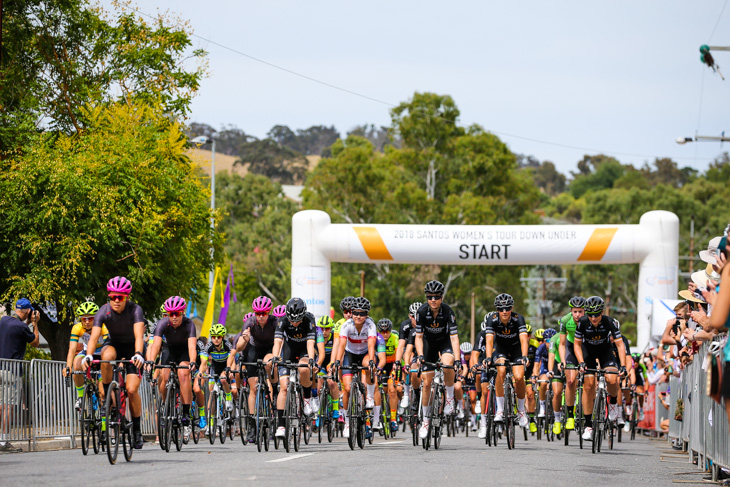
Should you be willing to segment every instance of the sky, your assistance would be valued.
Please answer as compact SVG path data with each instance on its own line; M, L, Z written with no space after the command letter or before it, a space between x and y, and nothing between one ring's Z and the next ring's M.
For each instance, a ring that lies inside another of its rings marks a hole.
M191 22L194 47L209 51L209 73L192 104L191 122L205 123L219 129L230 124L261 138L277 123L295 130L317 125L333 125L343 134L360 124L390 125L390 109L421 91L451 96L460 110L460 125L477 124L499 136L513 152L551 161L567 175L585 154L609 153L625 164L641 166L657 157L670 157L680 165L704 171L712 160L730 147L713 141L677 145L675 138L702 135L718 136L729 127L727 116L730 99L730 84L700 62L699 45L730 46L730 8L725 8L728 0L704 1L655 0L598 2L570 1L549 2L526 0L518 2L470 1L309 1L277 0L261 1L219 0L207 2L184 0L146 0L137 4L144 13L168 10ZM713 53L717 63L730 77L730 51Z

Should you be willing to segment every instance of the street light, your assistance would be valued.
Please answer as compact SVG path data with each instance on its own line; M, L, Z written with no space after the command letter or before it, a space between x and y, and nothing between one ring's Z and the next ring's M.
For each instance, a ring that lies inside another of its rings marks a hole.
M692 142L699 141L713 141L726 142L730 142L730 137L724 137L724 131L722 136L695 136L694 138L690 137L679 137L676 139L676 143L681 145Z
M191 140L194 144L201 145L211 143L212 145L212 154L211 177L211 211L215 210L215 139L205 136L197 136ZM214 284L214 272L211 268L209 275L209 292L212 293ZM211 229L214 230L214 219L211 215ZM211 260L214 256L214 250L211 244Z

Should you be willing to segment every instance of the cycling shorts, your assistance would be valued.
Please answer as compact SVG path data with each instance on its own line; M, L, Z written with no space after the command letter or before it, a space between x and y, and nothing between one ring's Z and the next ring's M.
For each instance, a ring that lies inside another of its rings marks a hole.
M492 354L492 358L495 362L501 358L506 358L510 362L514 362L522 356L521 342L505 343L495 340L494 343L494 349Z
M450 337L445 338L432 343L430 342L424 336L423 343L423 349L424 361L434 363L438 362L443 354L454 354L452 348ZM423 369L424 372L434 370L433 366L428 366L424 364Z
M342 362L342 366L361 365L363 364L363 362L368 355L367 353L361 354L354 354L346 350ZM349 375L353 375L353 371L342 369L342 376Z
M574 343L566 340L566 355L565 360L566 366L570 366L577 367L578 365L578 361L574 351Z
M303 359L309 358L306 346L306 342L300 346L296 347L293 347L285 341L282 350L282 361L296 363ZM279 376L281 377L290 375L290 369L286 367L280 366L278 368Z
M587 368L594 369L599 365L602 370L608 367L612 367L619 368L615 356L610 347L603 349L588 349L584 347L584 358ZM586 375L595 375L592 373L587 371Z
M113 347L116 352L115 360L131 360L135 353L135 344L124 344L116 343L110 339L108 341L104 342L102 351L108 347ZM125 369L128 374L138 374L138 368L133 364L125 364Z

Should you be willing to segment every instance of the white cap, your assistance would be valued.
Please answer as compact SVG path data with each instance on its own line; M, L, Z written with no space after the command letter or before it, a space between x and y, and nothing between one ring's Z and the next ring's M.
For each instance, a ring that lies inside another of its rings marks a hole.
M703 288L707 288L707 281L710 279L716 282L720 282L721 276L712 269L712 264L708 264L706 270L699 271L692 273L691 278L694 283Z
M715 237L709 241L707 250L700 251L699 255L702 261L713 265L717 265L716 257L715 259L718 246L722 237Z

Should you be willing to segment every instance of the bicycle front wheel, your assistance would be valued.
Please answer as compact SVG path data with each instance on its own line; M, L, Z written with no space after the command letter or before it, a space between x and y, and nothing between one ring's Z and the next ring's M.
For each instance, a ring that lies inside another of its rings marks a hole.
M504 391L505 391L504 414L504 419L506 439L508 447L510 450L514 448L515 444L515 428L514 419L515 411L514 413L513 393L512 386L510 381L505 380Z
M123 448L124 457L127 462L131 461L133 453L133 424L125 418L122 419L121 433L121 437Z
M89 447L96 443L94 436L95 433L94 422L93 393L89 384L84 387L82 398L80 421L81 445L83 455L88 455Z
M249 395L245 388L239 391L238 409L238 419L239 433L243 444L246 445L248 442L250 423L250 413L248 403L248 399Z
M119 387L117 382L113 381L110 385L107 393L105 405L105 413L107 420L106 446L108 459L111 464L115 464L117 459L120 439L120 428L121 416L117 406L120 400Z
M209 401L208 414L208 434L210 443L212 446L215 442L217 433L218 405L218 393L214 390L210 395Z

